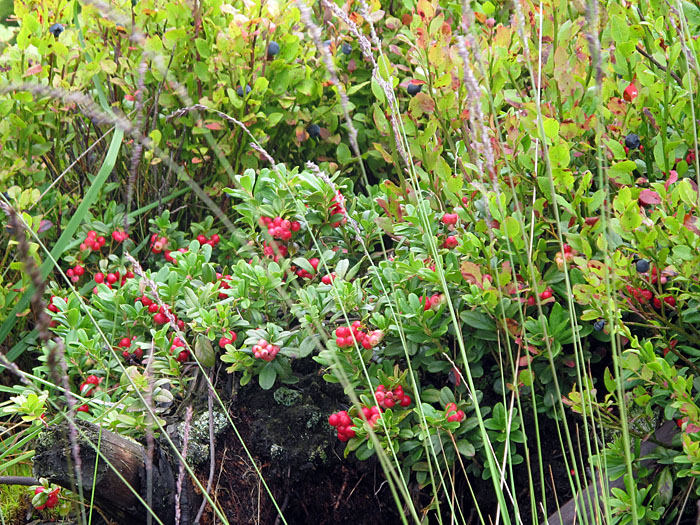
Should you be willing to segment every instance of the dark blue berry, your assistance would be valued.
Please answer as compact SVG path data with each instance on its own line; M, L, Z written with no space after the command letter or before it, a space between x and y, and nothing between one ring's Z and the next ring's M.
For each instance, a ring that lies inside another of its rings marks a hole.
M236 92L239 97L243 97L244 95L243 89L242 86L238 86L236 90ZM249 94L251 91L251 87L248 85L246 85L245 91L245 95Z
M640 259L636 261L636 270L640 273L644 273L648 272L650 268L650 264L648 260Z
M49 32L57 39L64 30L65 29L63 25L59 23L55 23L49 28Z
M320 126L316 124L311 124L307 127L307 131L311 139L316 139L320 138L321 130Z
M625 146L628 148L632 150L634 149L638 149L641 143L640 140L639 136L633 133L629 133L625 138Z
M412 96L414 96L422 90L422 84L418 84L410 83L407 87L407 93Z
M348 43L343 43L341 47L341 49L342 53L346 55L350 55L352 51L352 46Z
M594 330L599 331L603 331L603 330L605 326L605 321L603 320L599 320L595 322L593 326Z
M278 43L274 41L270 41L270 42L267 49L267 53L268 57L272 57L276 56L279 52L280 51L280 47Z

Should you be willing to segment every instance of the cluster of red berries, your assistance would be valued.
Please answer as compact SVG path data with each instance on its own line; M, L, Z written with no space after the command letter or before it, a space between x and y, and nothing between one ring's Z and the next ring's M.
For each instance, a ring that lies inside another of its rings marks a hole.
M628 285L626 287L627 291L635 300L641 304L647 304L651 301L653 297L653 293L649 290L643 288L639 288Z
M337 277L335 271L330 274L324 275L321 280L323 284L330 285L335 279Z
M59 501L59 497L60 487L51 490L42 486L40 486L35 488L35 496L43 492L49 493L45 503L36 507L37 510L52 509L58 505Z
M457 410L457 405L454 403L448 403L445 408L445 412L447 417L448 422L461 422L466 418L465 413L461 410Z
M119 283L122 287L127 279L134 278L134 274L131 270L127 270L123 275L118 271L112 272L106 274L99 272L95 274L94 279L95 283L100 284L104 283L111 289L113 284ZM94 287L92 292L97 293L97 287Z
M569 245L564 243L563 248L563 252L558 252L555 256L555 262L560 270L563 270L565 261L567 265L570 265L574 257L578 253Z
M221 348L225 348L227 344L234 344L237 339L237 334L233 331L227 331L229 332L220 338L218 343Z
M370 427L374 427L377 422L381 416L381 410L376 405L371 407L362 407L360 417L369 423Z
M223 275L217 271L216 276L217 280L221 281L220 284L220 289L230 289L230 285L229 280L233 277L229 274ZM218 296L220 300L226 299L228 296L228 294L222 291L220 291Z
M215 247L220 241L220 236L217 234L213 234L209 237L202 234L198 234L196 238L200 245L202 246L206 244L211 245L209 246Z
M429 297L427 295L419 297L420 304L424 305L423 306L425 312L426 311L432 308L436 308L442 301L443 296L440 294L435 294Z
M80 277L85 273L85 268L79 264L78 264L73 267L74 268L70 268L66 271L66 275L71 278L71 282L75 283L79 281Z
M352 423L351 419L346 411L339 411L339 412L331 414L328 419L329 424L337 429L337 436L340 441L345 442L357 435L351 427ZM370 417L373 417L373 413Z
M95 375L90 375L80 384L79 391L82 396L88 396L92 395L102 380L102 379Z
M120 243L126 240L129 236L128 232L116 230L111 233L112 238L115 242Z
M312 279L313 275L307 271L299 267L295 272L298 277L306 279ZM317 272L317 269L320 262L319 258L314 258L307 260L312 267L315 273Z
M384 332L380 330L376 330L368 333L361 330L362 325L360 321L354 321L350 327L346 326L341 326L335 329L336 343L339 348L343 348L352 347L356 340L363 348L368 349L372 348L381 342L384 336Z
M269 244L263 241L263 252L266 257L273 258L274 262L278 262L280 257L288 257L288 250L286 246L272 241Z
M151 237L150 246L152 254L159 254L163 252L166 248L169 242L166 236L159 236L155 232Z
M260 339L257 344L253 346L252 350L255 358L270 362L275 358L277 354L280 350L280 347L272 344L268 342L264 339Z
M123 349L122 354L125 359L140 360L143 358L143 350L139 347L135 348L132 352L128 352L132 345L132 341L136 339L136 335L131 338L125 337L119 341L118 346Z
M332 227L336 228L347 223L346 211L344 205L344 197L340 191L338 190L332 201L331 205L329 206L329 210L331 217L335 215L342 215L342 220L332 223Z
M175 337L171 343L170 352L172 354L177 354L176 361L183 363L187 361L190 356L190 351L185 347L185 343L180 337Z
M291 221L278 216L273 218L264 216L260 218L260 224L268 229L268 234L274 239L286 241L290 240L293 232L298 232L301 226L298 221Z
M457 213L444 213L441 219L441 222L446 225L455 225L458 221L459 218Z
M374 395L378 405L384 408L392 408L397 404L404 408L409 407L412 401L409 395L404 394L403 387L399 385L392 390L388 390L385 386L380 384L377 388Z
M97 236L96 230L90 230L87 234L85 240L81 243L79 247L80 251L99 251L103 247L106 242L105 236Z
M553 297L553 292L551 288L547 287L544 291L539 294L540 300L543 301L547 301ZM535 296L530 296L527 300L528 306L534 306L537 304Z
M47 307L48 310L54 313L57 313L59 310L57 306L53 303L53 299L57 296L53 295L52 294L49 300L49 303Z
M169 321L167 313L171 313L175 319L176 325L180 330L184 330L184 322L180 320L173 314L168 305L161 306L156 303L146 296L136 297L135 302L140 301L144 306L148 308L149 313L153 314L153 319L155 323L160 325L168 323Z

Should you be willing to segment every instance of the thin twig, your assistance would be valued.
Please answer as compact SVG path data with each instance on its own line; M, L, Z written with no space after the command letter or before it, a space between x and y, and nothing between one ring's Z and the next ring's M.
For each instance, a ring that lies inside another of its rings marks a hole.
M674 72L669 70L667 71L667 68L661 64L649 54L638 44L635 49L639 53L646 58L653 64L660 69L665 72L668 72L673 79L678 83L680 87L683 87L682 79Z
M213 388L208 388L209 437L210 441L209 445L210 451L210 461L209 476L206 489L206 495L210 494L215 473L215 467L216 463L215 458L215 443L213 406ZM207 504L207 498L203 499L203 500L195 519L194 524L199 523ZM214 371L212 367L209 378L210 380L210 384L213 384L214 376Z

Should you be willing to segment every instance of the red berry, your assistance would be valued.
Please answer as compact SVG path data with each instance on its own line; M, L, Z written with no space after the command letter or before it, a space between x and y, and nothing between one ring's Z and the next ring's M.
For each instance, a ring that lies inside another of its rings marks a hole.
M198 234L196 238L198 242L202 245L206 243L208 239L207 238L207 237L202 234Z
M57 506L59 501L58 495L54 493L51 493L48 497L48 498L45 505L47 509L51 509Z
M85 383L97 386L100 382L101 381L99 377L95 375L91 375L86 378Z
M94 281L99 284L99 283L103 283L105 279L105 277L103 273L96 273L94 277Z
M74 270L74 274L77 276L81 276L83 275L85 271L84 267L77 265L76 265L73 270Z
M210 239L214 244L218 244L220 241L220 236L217 234L213 234Z
M73 268L69 268L66 272L66 275L69 277L73 277L75 274Z
M450 249L455 248L458 244L458 240L456 236L449 236L445 239L444 243L444 247Z
M334 427L338 426L339 422L339 417L337 413L334 413L329 416L328 421L330 425Z
M220 337L219 343L218 343L221 348L225 348L225 346L232 343L231 339L223 337L221 339Z
M143 351L141 348L137 348L133 351L132 355L135 359L139 359L140 360L143 356Z
M317 270L320 260L317 258L313 258L308 261L315 271L316 270Z
M157 324L164 324L168 322L167 316L160 312L156 313L153 317L154 322Z
M551 298L552 296L552 291L548 289L546 289L540 294L540 298L541 300L545 300Z
M632 101L638 96L638 91L634 83L630 83L625 89L623 93L623 97L627 102L631 102Z
M106 279L109 284L113 284L117 282L118 278L116 274L112 273L108 273L110 274L107 274Z
M106 242L106 240L104 236L100 236L98 237L97 237L96 241L99 245L100 247L104 245Z
M127 337L123 337L118 344L119 347L125 348L129 348L131 344L131 340Z
M86 404L84 404L80 406L75 410L82 412L89 412L89 406Z
M400 404L403 408L410 406L412 400L411 399L408 395L404 395L401 399Z
M87 237L89 239L94 239L96 236L96 231L94 230L90 230L89 232L88 230Z

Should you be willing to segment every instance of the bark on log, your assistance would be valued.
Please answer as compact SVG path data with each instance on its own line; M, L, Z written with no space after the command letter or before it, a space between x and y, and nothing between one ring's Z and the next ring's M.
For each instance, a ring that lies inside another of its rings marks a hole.
M600 481L596 481L581 492L578 496L573 498L548 518L547 525L573 525L590 521L583 518L584 514L590 517L595 513L595 495L599 494L599 508L603 508L601 501L603 495ZM672 421L666 421L654 434L654 441L665 444L670 445L673 438L678 431L677 425ZM659 446L655 442L643 441L640 447L640 457L646 456ZM624 487L624 476L608 483L610 489ZM647 468L653 468L655 461L646 459L643 463Z
M149 513L139 500L134 491L145 501L149 501L146 468L146 448L138 443L109 431L100 428L89 423L78 421L81 431L87 437L78 436L81 466L81 482L85 497L90 498L94 479L95 503L105 514L120 524L146 524ZM70 490L77 484L68 424L64 423L41 434L34 458L34 476L46 478ZM152 471L152 492L151 497L153 513L166 525L175 523L175 497L178 466L166 453L167 449L156 442L154 447ZM181 515L179 525L190 525L193 521L199 502L188 476L186 475L180 498ZM121 480L117 474L97 453L89 443L99 446L100 452L119 473L126 483Z

